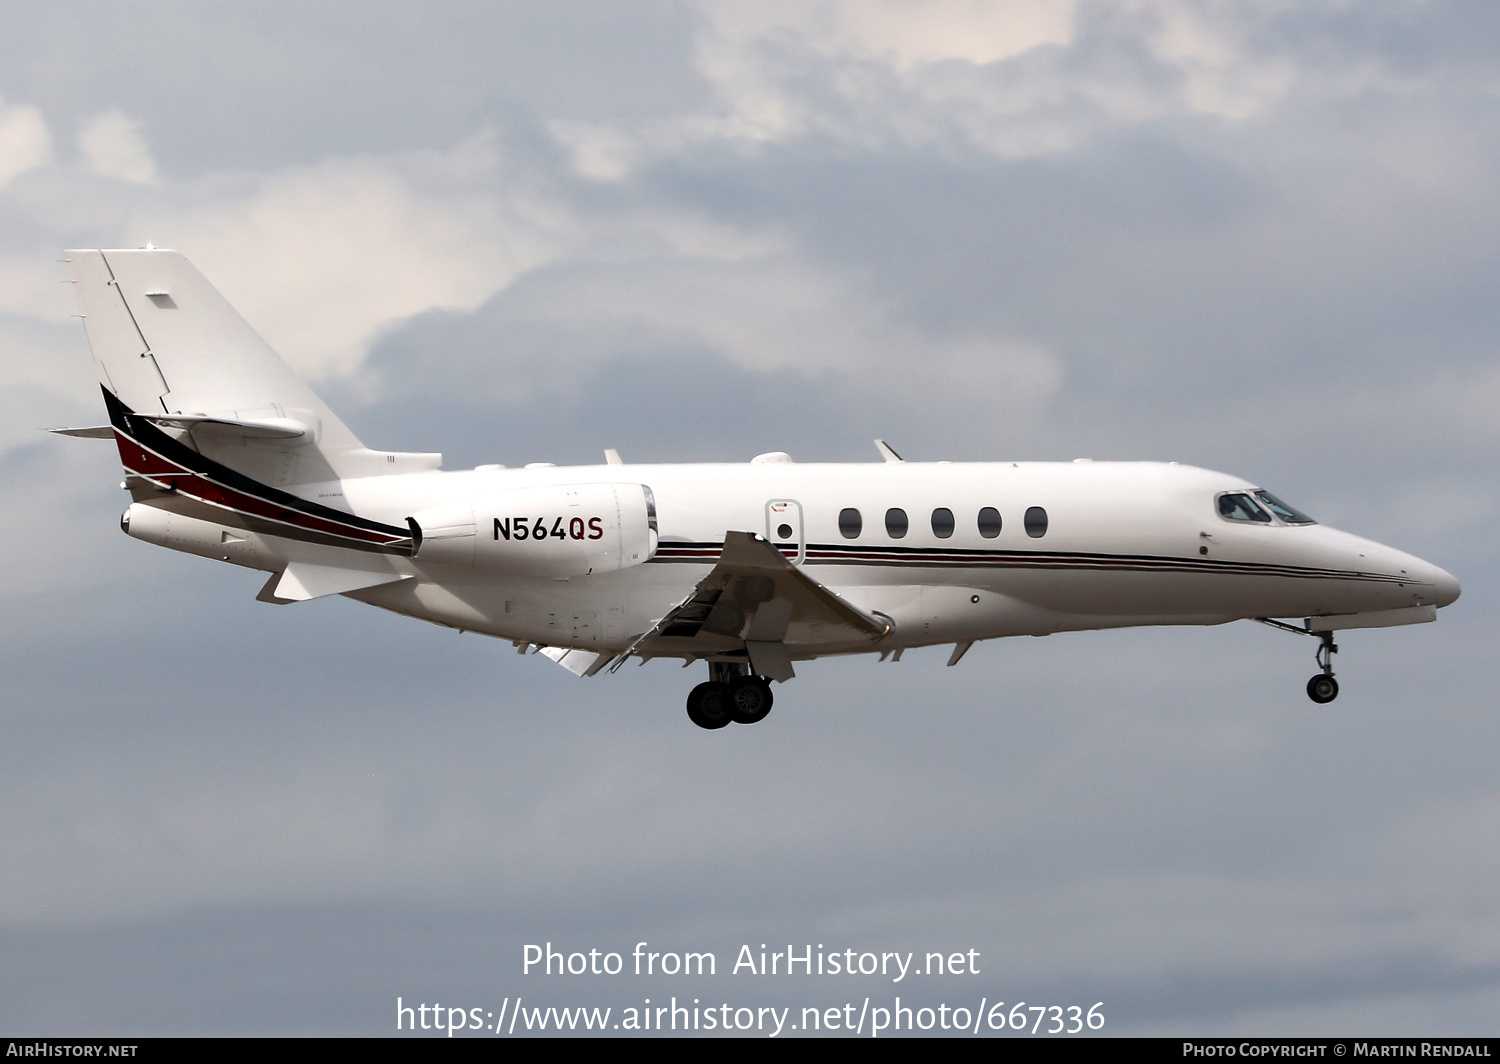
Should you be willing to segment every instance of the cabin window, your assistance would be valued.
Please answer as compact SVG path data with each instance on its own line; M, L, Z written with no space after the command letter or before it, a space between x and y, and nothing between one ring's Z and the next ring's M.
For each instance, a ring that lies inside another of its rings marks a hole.
M908 516L902 508L891 508L886 511L885 518L885 527L889 536L894 539L904 538L907 533L909 526Z
M1273 518L1253 500L1250 495L1242 493L1228 493L1218 497L1217 505L1220 516L1231 521L1270 523Z
M845 508L840 511L838 521L839 530L845 539L855 539L860 535L862 528L862 517L859 510L855 508Z
M1002 528L1002 520L999 511L993 507L983 507L978 513L977 523L979 532L982 537L990 539L998 537Z
M1048 515L1043 507L1033 506L1025 511L1023 522L1027 535L1033 538L1042 538L1048 530Z
M956 525L953 512L947 508L937 508L931 514L931 527L934 535L940 539L950 538L954 533Z
M790 539L794 533L792 527L788 524L783 523L778 526L776 532L779 539L786 540Z
M1270 493L1263 490L1259 490L1254 493L1256 498L1279 519L1285 523L1293 525L1316 524L1315 520L1286 504Z

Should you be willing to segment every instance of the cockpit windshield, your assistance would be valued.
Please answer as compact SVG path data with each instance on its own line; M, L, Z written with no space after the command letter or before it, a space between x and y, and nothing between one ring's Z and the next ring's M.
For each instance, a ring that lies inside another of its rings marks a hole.
M1286 524L1298 525L1315 524L1315 520L1283 502L1275 496L1265 490L1259 490L1255 492L1256 498L1279 519Z
M1216 502L1218 511L1223 520L1269 524L1277 522L1288 525L1305 525L1316 524L1314 520L1264 490L1256 490L1252 493L1244 492L1229 492L1218 496Z
M1257 505L1250 495L1239 493L1228 493L1218 497L1218 509L1221 516L1229 520L1268 523L1272 521L1271 515Z

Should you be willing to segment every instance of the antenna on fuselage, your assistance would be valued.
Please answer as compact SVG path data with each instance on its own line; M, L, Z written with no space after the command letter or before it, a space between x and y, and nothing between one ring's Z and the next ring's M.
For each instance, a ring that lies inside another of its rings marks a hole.
M877 449L886 463L897 463L905 461L887 442L882 439L877 439L873 441Z

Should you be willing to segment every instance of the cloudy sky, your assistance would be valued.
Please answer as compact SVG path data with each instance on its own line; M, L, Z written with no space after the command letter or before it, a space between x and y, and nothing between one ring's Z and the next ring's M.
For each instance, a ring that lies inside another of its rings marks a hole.
M404 1002L638 1005L646 997L774 1007L879 1002L1095 1004L1115 1034L1496 1034L1500 976L1500 783L1494 774L1500 435L1500 10L1484 0L748 2L744 3L3 3L0 42L0 491L9 530L0 631L0 1029L12 1034L389 1033ZM1247 476L1331 524L1427 557L1460 577L1465 596L1430 627L1350 633L1341 640L1339 702L1316 708L1304 697L1311 643L1255 626L1081 634L985 644L945 670L946 649L804 666L764 725L701 733L681 711L691 674L664 662L585 682L501 643L427 627L341 600L278 607L254 602L258 579L121 537L118 465L107 445L41 435L41 426L99 422L98 393L58 258L62 248L150 243L182 249L372 446L446 452L448 464L596 461L605 446L641 461L739 460L776 448L805 460L873 461L876 435L914 459L1172 459ZM979 951L981 974L898 986L876 979L780 981L725 974L742 943L881 951ZM547 941L567 950L714 950L715 979L523 976L522 947Z

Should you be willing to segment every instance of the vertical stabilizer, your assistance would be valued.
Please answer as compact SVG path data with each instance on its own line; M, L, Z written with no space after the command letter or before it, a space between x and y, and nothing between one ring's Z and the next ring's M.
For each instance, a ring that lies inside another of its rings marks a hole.
M370 452L182 254L170 250L135 249L131 250L76 250L65 253L101 384L131 413L162 418L158 425L204 456L267 484L286 485L437 468L441 456Z

